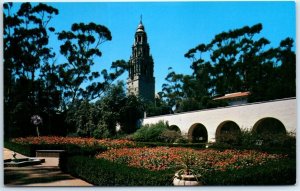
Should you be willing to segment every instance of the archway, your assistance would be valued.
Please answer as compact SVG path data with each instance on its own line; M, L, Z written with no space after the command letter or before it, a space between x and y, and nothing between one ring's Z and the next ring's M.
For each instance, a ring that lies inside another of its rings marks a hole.
M231 121L224 121L217 127L216 134L216 141L219 142L229 142L236 141L238 137L238 136L241 132L240 128L235 122Z
M171 125L170 127L169 125L169 129L173 131L175 131L179 133L181 133L181 131L179 127L175 125Z
M208 135L206 127L203 124L199 123L195 123L197 124L193 124L189 129L188 133L188 137L189 141L197 143L206 143L208 139Z
M266 117L261 119L254 124L252 131L257 134L262 135L285 134L286 134L286 129L282 122L279 120L275 118L270 117Z

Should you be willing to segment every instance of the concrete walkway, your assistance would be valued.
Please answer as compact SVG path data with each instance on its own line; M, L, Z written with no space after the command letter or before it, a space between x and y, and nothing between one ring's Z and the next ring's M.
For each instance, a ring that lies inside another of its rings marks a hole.
M58 158L41 157L45 159L45 163L38 165L23 167L4 167L4 185L9 187L20 186L56 186L54 187L61 186L94 186L80 179L75 178L68 174L63 173L58 166ZM4 148L3 153L3 159L11 159L13 154L11 150ZM17 153L16 158L22 158L27 156Z

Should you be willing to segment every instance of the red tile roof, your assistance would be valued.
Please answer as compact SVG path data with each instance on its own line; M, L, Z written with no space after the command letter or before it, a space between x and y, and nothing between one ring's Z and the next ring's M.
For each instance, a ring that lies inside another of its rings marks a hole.
M215 100L230 99L237 98L246 97L250 95L250 94L249 90L248 92L238 92L227 94L225 94L225 96L220 97L212 99Z

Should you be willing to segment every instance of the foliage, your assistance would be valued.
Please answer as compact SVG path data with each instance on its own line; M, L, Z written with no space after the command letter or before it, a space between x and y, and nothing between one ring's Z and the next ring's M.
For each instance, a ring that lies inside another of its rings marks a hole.
M182 90L182 85L183 83L182 78L183 80L183 75L179 74L176 74L173 70L172 72L172 68L169 68L170 73L167 75L165 79L168 83L162 85L162 95L166 100L167 104L168 102L169 107L175 107L175 109L177 108L180 101L181 101L184 94Z
M105 93L101 98L101 99L94 103L91 103L87 101L74 101L72 105L70 106L66 120L74 129L70 129L71 132L75 132L76 135L85 137L106 138L115 136L117 134L116 129L117 124L121 126L120 133L126 134L133 133L137 129L138 121L142 117L144 108L142 103L138 97L131 95L126 96L124 89L124 85L121 81L107 89Z
M69 137L48 136L41 136L39 137L34 137L16 138L12 139L11 142L23 145L33 144L34 145L44 144L55 145L59 145L70 144L77 145L83 147L87 147L92 146L99 145L111 148L133 147L135 144L133 141L116 139L101 139L89 138Z
M162 140L160 136L164 131L168 129L168 125L167 123L163 121L159 121L158 123L154 124L147 124L143 126L134 133L133 138L136 141L140 141L144 142L151 141L149 142L155 141L162 142L165 140Z
M167 129L163 131L158 137L159 140L163 140L165 142L169 143L173 143L177 140L183 137L181 136L180 132L175 131L173 130Z
M99 123L94 131L93 130L92 137L93 137L97 139L102 138L106 138L110 137L110 133L106 124L102 123Z
M75 101L70 107L67 114L66 121L72 127L74 128L68 130L71 131L75 131L78 136L85 137L91 137L95 130L97 126L97 124L99 120L100 113L96 108L94 104L91 104L87 101Z
M108 147L104 145L93 145L85 146L74 144L69 143L63 144L40 143L36 144L30 144L32 143L26 144L21 144L13 142L5 142L5 148L15 151L25 156L32 157L36 157L36 151L39 150L65 150L65 153L61 154L60 158L64 157L65 154L69 156L79 155L88 156L95 156L97 153L105 151L110 147Z
M136 143L136 147L148 147L148 148L161 146L166 147L181 147L197 149L202 149L206 147L206 143L188 143L188 141L182 137L179 139L181 140L177 139L174 143L162 142L134 142Z
M74 176L79 177L97 186L171 186L173 173L174 172L168 171L152 172L145 169L141 169L127 166L126 165L118 164L105 160L101 159L90 158L82 156L76 156L74 157L68 157L65 162L61 167L65 171L69 173Z
M141 142L161 142L157 144L159 145L161 143L173 143L182 141L186 142L179 131L178 133L176 130L170 128L167 122L161 121L160 121L155 124L147 124L143 126L134 133L131 137L133 140Z
M106 69L102 70L101 72L104 82L94 81L101 76L99 72L91 72L91 68L95 63L95 57L101 57L102 53L99 48L101 44L112 39L111 33L107 27L100 25L91 22L87 24L83 23L74 23L72 26L70 31L63 31L58 34L58 40L61 40L63 44L60 47L60 53L67 58L67 62L59 66L59 77L62 82L64 98L65 102L80 100L92 100L100 96L103 91L119 76L124 72L124 67L119 67L126 61L117 61L112 64L112 68L116 70L114 73L108 73ZM85 82L91 82L85 89L81 85Z
M168 106L166 102L163 100L162 99L162 95L161 97L162 92L161 92L155 97L155 101L153 104L152 102L148 103L145 104L146 117L156 116L159 115L172 114L173 112L170 106Z
M92 138L86 138L64 137L54 137L56 136L49 137L41 136L39 137L33 137L17 138L13 139L9 142L5 142L5 148L8 148L22 154L26 156L35 157L36 155L36 150L65 150L68 156L80 155L87 156L94 156L98 153L110 149L115 148L130 147L134 147L135 143L131 141L118 139L120 140L102 139L100 140Z
M117 60L111 64L112 73L105 69L100 72L91 71L91 67L95 65L96 61L102 54L100 47L103 43L112 39L111 33L107 27L93 23L74 23L69 31L62 31L54 33L56 28L50 26L52 18L58 14L58 10L51 6L41 3L37 4L25 3L21 3L19 8L15 8L13 3L3 3L4 13L4 83L5 135L6 139L13 137L24 136L29 136L34 134L34 129L30 122L31 115L38 115L42 117L44 121L44 125L43 134L66 134L68 130L61 130L69 126L60 118L68 117L69 121L71 117L66 115L75 112L67 110L79 107L83 111L89 106L85 103L80 107L78 102L83 100L87 102L100 97L115 80L125 71L127 64L124 60ZM100 130L95 131L93 115L82 117L79 121L74 122L76 125L88 123L78 130L78 134L86 136L90 136L94 134L99 137ZM54 52L52 47L49 46L49 38L50 34L55 35L61 43L60 52ZM59 53L66 58L58 63ZM62 123L58 126L56 123L57 119Z
M260 185L264 186L267 185L294 185L296 182L296 160L283 159L278 161L269 161L263 165L254 166L241 169L229 169L226 171L212 171L202 176L203 181L208 185L253 185L251 186Z
M138 125L139 120L143 118L144 108L144 103L137 97L133 95L127 95L125 99L125 104L122 106L121 107L119 113L120 114L119 119L119 123L121 127L121 132L118 133L123 133L127 134L134 133L137 129L139 125L139 123Z
M60 91L55 85L55 77L54 66L51 62L55 55L48 45L49 36L55 29L50 24L53 17L58 14L58 10L55 8L42 3L37 4L33 6L29 3L22 3L17 11L12 3L5 3L3 6L3 19L4 61L4 91L5 137L12 137L21 134L26 135L33 134L33 129L30 123L30 117L35 114L52 116L54 114L53 110L58 109L60 100Z
M242 151L234 150L229 150L219 151L210 149L200 150L196 150L188 148L172 147L157 147L153 148L129 148L115 149L109 150L100 154L95 157L102 158L119 163L125 164L136 167L148 169L154 171L169 169L180 166L183 164L190 168L192 166L201 170L201 172L205 172L218 170L221 171L225 171L229 169L238 169L258 165L262 165L269 161L276 160L280 160L286 157L285 155L273 154L269 154L265 152L261 152L253 150L246 150Z
M217 142L210 146L211 148L222 149L236 148L245 149L256 149L263 150L271 152L277 151L281 153L287 153L291 156L295 156L296 148L296 138L295 134L291 132L287 134L266 134L268 133L260 134L254 133L251 131L244 129L242 129L241 134L240 132L237 136L236 134L231 134L236 138L229 141L224 140Z
M174 175L174 171L170 170L162 170L153 172L140 168L128 167L128 166L101 159L90 158L82 156L76 156L74 157L68 157L61 168L68 172L74 176L79 177L97 186L171 186L172 182L172 178ZM201 175L205 185L288 185L295 184L296 178L296 166L295 161L284 159L281 160L269 161L261 165L253 166L237 169L228 169L225 171L211 171Z
M161 94L166 104L173 108L175 112L191 111L192 110L217 107L222 106L226 106L226 103L213 101L213 98L229 93L247 91L251 92L248 102L263 101L296 96L296 86L295 82L296 76L296 57L293 48L294 40L290 38L283 39L277 48L269 47L270 41L263 37L258 36L264 27L260 23L252 26L247 26L218 34L208 43L202 43L189 50L184 56L192 61L191 68L194 72L190 75L184 75L174 72L171 67L169 73L165 79L167 83L163 84Z
M21 154L25 156L35 156L35 152L34 154L31 149L28 145L24 145L12 142L4 141L4 148L6 148Z

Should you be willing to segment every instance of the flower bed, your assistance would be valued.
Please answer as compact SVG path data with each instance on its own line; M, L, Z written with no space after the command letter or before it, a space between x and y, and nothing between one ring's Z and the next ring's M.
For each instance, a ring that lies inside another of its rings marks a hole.
M41 144L58 145L66 145L70 144L77 145L83 147L87 147L99 145L104 146L109 148L115 148L132 147L136 145L133 141L118 139L104 139L86 138L68 137L48 136L42 136L40 137L32 137L18 138L12 139L12 142L24 145L31 144L37 145Z
M251 150L240 151L236 150L229 150L219 151L211 149L200 150L196 150L187 148L163 147L157 147L155 148L132 148L112 149L97 155L96 158L101 158L118 163L140 168L144 168L153 171L163 170L173 168L178 166L182 164L183 160L189 160L190 164L200 168L204 170L215 170L224 171L230 169L237 169L254 166L261 165L269 161L273 161L281 159L287 157L283 155L273 154Z

